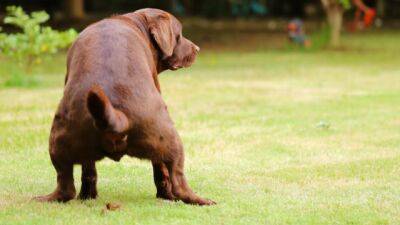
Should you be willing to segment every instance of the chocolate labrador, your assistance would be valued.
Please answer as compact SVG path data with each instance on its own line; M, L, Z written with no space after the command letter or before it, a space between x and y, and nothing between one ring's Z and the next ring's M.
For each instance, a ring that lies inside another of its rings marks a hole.
M68 52L64 94L54 118L49 141L49 149L51 160L57 172L57 186L54 192L45 196L35 197L40 201L58 201L65 202L74 198L76 194L73 177L73 164L82 164L81 189L78 198L83 199L93 199L97 197L97 175L95 163L105 157L118 161L125 155L151 160L153 166L154 180L157 191L157 197L169 200L181 200L185 203L203 205L215 204L214 201L202 198L195 194L188 185L184 173L184 153L181 140L168 113L167 107L160 94L160 86L157 75L165 70L174 70L190 66L194 61L199 48L189 40L182 36L182 26L178 20L169 13L156 9L144 9L105 19L91 25L83 30Z

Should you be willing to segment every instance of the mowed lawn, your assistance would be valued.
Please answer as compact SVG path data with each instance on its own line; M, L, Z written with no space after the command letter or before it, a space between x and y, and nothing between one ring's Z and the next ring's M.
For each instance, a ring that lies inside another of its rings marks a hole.
M118 163L107 159L97 163L99 198L91 201L74 200L66 204L32 202L32 197L49 193L56 187L56 175L48 156L48 137L52 118L61 95L64 76L61 69L38 76L44 82L42 86L31 88L1 88L0 93L0 224L319 224L400 224L400 45L400 33L386 32L345 37L346 48L338 51L328 50L314 51L270 50L220 52L204 49L194 67L176 72L166 72L160 76L163 95L184 143L186 154L186 172L190 185L200 195L218 201L217 205L209 207L190 206L179 202L173 203L155 199L151 163L126 156ZM101 213L108 202L122 204L121 210ZM75 182L78 192L80 187L80 166L75 166ZM64 68L64 57L55 61L57 67Z

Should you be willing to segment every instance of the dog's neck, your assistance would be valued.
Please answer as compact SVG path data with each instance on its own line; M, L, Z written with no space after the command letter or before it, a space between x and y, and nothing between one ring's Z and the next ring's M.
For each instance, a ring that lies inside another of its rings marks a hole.
M154 64L156 68L157 75L162 72L166 70L164 65L161 59L161 57L157 48L155 42L151 36L147 20L145 16L140 13L132 12L134 13L128 13L121 16L126 17L130 19L130 20L136 28L138 28L143 35L147 40L149 44L149 47L151 51L153 56Z

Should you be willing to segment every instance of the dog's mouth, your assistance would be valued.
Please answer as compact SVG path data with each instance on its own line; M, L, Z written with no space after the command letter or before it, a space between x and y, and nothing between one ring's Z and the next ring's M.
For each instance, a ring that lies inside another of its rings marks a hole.
M185 57L181 60L179 61L175 61L171 62L170 67L170 69L174 71L182 68L186 68L191 66L194 63L196 56L195 54L192 54Z
M179 68L183 68L183 66L173 65L171 66L171 70L175 71L176 70L181 69Z
M184 67L182 64L177 61L174 61L170 62L170 64L169 69L174 71L180 69Z

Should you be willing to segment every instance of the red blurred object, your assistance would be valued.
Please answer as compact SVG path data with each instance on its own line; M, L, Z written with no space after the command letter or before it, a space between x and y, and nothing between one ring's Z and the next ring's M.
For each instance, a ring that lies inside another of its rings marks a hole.
M365 27L369 27L373 22L376 15L376 10L374 9L369 9L369 10L365 12L364 19L363 17Z
M288 31L296 31L297 29L297 28L296 24L291 22L291 23L288 24Z

